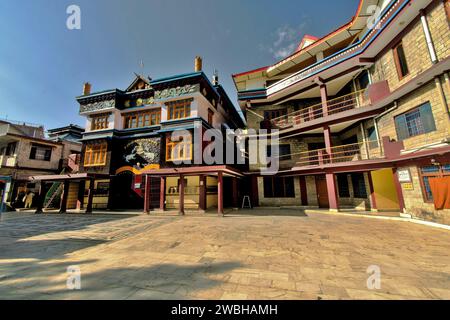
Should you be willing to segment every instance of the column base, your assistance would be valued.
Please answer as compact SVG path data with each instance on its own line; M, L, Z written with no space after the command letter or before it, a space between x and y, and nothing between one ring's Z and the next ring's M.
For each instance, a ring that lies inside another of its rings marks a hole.
M340 212L340 209L329 209L329 212L336 212L334 213Z

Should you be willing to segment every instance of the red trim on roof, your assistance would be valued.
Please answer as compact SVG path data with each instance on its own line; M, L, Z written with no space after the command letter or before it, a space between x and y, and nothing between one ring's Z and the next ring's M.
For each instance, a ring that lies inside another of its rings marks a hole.
M263 67L256 69L244 72L236 74L233 74L232 77L239 77L244 75L258 72L267 70L270 66L265 66L267 67Z

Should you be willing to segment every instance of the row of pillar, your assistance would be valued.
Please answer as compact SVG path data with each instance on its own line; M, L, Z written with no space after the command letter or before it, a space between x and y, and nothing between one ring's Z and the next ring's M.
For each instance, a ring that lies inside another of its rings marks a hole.
M199 210L207 210L207 186L206 175L199 175ZM218 216L224 216L224 178L222 172L218 172ZM152 209L152 200L151 189L152 180L151 176L146 176L145 182L144 205L144 212L149 213ZM179 215L185 215L185 185L184 181L185 175L181 174L178 176L179 180ZM159 210L164 211L165 209L166 187L166 177L160 177L160 191L159 200L160 198ZM237 206L238 199L237 179L233 177L233 201L235 206Z

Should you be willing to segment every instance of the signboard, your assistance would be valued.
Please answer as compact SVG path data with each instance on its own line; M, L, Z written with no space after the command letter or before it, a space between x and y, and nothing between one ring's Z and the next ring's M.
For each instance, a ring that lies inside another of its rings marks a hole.
M134 189L140 189L141 187L141 183L135 183L134 185Z
M410 183L412 182L410 170L408 169L400 169L397 171L399 182L402 183Z
M410 191L414 190L414 188L413 183L403 183L402 185L404 190L406 191Z

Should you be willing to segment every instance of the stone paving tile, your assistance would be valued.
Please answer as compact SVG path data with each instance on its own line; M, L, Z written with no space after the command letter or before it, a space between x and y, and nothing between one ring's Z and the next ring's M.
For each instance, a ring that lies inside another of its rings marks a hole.
M278 211L275 217L264 211L258 218L256 209L252 216L236 215L223 218L211 217L138 216L24 215L10 215L0 222L0 299L265 299L307 299L312 300L347 299L450 299L450 235L449 231L401 222L317 214L304 217ZM82 291L70 291L66 289L67 266L81 266ZM366 284L368 277L367 268L373 264L381 268L381 290L369 290Z

